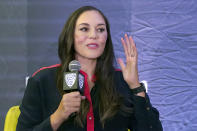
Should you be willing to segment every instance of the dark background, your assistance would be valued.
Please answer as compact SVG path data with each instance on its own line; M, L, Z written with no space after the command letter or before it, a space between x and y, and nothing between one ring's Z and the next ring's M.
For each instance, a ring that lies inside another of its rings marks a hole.
M3 130L5 117L8 110L11 106L20 105L25 89L25 79L38 69L44 66L48 66L59 62L57 55L57 45L58 37L62 29L64 24L71 12L84 5L92 5L102 10L109 20L111 25L111 31L116 57L120 57L124 58L124 53L120 41L120 37L127 33L133 36L139 52L139 68L140 80L146 80L148 83L148 93L151 98L152 103L160 112L160 117L165 131L196 131L197 127L197 50L197 1L193 0L55 0L0 0L0 130Z

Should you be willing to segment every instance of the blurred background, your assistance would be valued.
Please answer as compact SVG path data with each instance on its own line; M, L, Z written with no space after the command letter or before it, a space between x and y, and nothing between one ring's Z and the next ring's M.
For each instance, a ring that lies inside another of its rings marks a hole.
M59 63L59 59L57 54L58 38L64 24L71 13L78 8L85 5L91 5L100 9L107 17L111 26L111 32L116 58L120 57L124 59L124 54L120 39L125 33L132 35L137 46L139 54L139 70L140 80L145 80L148 84L148 93L151 99L152 104L160 111L160 119L163 125L164 131L196 131L197 127L197 1L193 0L103 0L47 0L43 1L39 0L0 0L0 130L3 130L5 117L7 112L11 106L20 105L22 99L24 94L26 78L30 76L41 67L48 66ZM120 65L115 64L118 69Z

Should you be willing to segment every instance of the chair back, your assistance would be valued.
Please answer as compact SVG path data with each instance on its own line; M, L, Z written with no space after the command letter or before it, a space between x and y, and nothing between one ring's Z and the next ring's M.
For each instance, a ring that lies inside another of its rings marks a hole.
M14 106L12 107L11 107L8 111L6 115L4 127L4 131L16 131L16 127L18 122L18 118L20 114L20 111L19 106Z

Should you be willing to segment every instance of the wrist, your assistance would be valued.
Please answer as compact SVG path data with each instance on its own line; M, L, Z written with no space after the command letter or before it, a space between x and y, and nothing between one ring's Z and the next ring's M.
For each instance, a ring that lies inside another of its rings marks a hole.
M140 86L140 83L138 82L134 83L136 84L131 84L129 85L130 89L134 89Z
M140 96L145 98L145 92L139 92L141 93L137 93L136 96Z
M63 122L63 121L66 119L61 116L64 116L60 114L62 113L58 112L58 110L56 110L50 117L51 126L53 130L54 131L56 131Z
M136 84L137 85L132 88L131 89L131 93L135 95L145 97L145 93L146 91L145 87L143 83L139 83L139 84L140 85Z

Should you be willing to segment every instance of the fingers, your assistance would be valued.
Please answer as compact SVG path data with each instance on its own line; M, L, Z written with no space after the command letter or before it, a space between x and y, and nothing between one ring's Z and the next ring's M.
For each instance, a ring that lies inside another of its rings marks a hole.
M123 71L125 69L125 65L122 59L120 58L117 59L120 66Z
M73 92L65 94L64 94L61 102L62 102L63 107L64 111L65 112L69 112L69 114L75 112L79 111L80 110L81 100L83 100L87 97L83 96L81 96L79 92Z
M134 53L134 44L133 40L131 36L129 36L129 40L130 44L129 42L130 48L130 55L132 58L135 54Z
M85 100L86 98L86 96L81 96L81 100Z
M67 106L67 107L78 108L80 107L81 101L76 101L72 102L63 104Z
M58 107L54 114L58 114L58 118L57 119L63 120L63 121L67 119L71 114L75 112L79 112L80 110L81 100L87 99L84 97L86 96L81 96L79 92L73 92L65 94L64 94Z
M80 93L77 91L73 92L66 94L71 97L80 97Z
M132 37L130 35L129 38L131 42L132 50L134 52L132 52L134 55L135 57L137 55L137 51L136 46Z
M127 46L127 44L126 44L124 39L122 38L121 37L121 42L123 46L126 58L127 57L129 56Z
M79 92L73 92L66 94L63 96L63 100L70 103L75 102L79 102L83 99L85 99L85 96L81 96Z
M126 58L131 57L132 57L136 56L137 52L136 51L136 47L134 42L131 36L127 37L129 36L126 34L125 35L125 39L121 38L121 42L123 46L125 53Z
M131 56L132 50L131 42L130 39L129 39L127 34L125 34L125 38L127 46L128 56Z

